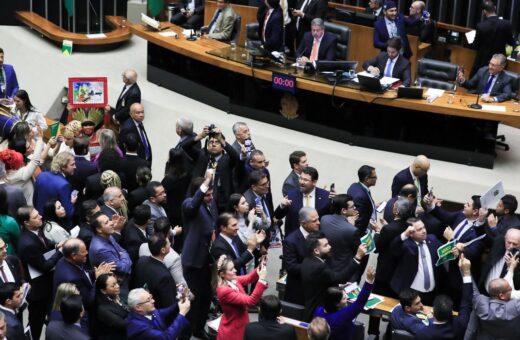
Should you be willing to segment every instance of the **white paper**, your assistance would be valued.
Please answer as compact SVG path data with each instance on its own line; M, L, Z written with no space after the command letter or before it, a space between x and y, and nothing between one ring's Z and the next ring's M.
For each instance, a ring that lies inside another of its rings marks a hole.
M88 39L95 39L106 38L107 36L103 33L100 33L96 34L88 34L86 35Z
M178 36L176 32L170 31L166 31L168 32L161 32L158 34L164 37L176 37Z
M79 234L80 230L80 227L78 225L76 226L70 230L70 234L72 238L77 238Z
M207 322L207 326L212 329L216 332L218 332L219 324L220 326L221 317L222 316L218 317L218 318Z
M488 111L502 112L506 112L506 106L487 105L486 105L484 105L486 104L482 105L482 109Z
M382 213L384 210L387 204L387 201L385 201L381 202L381 203L376 210L378 213Z
M357 289L358 288L359 288L358 284L354 282L355 283L347 284L344 288L344 292L347 294Z
M469 44L472 44L474 41L476 34L476 30L471 30L473 31L466 32L465 35L467 40Z
M499 181L499 182L492 187L485 193L481 196L480 200L481 202L481 207L490 209L488 208L495 209L498 202L505 194L502 180Z
M445 91L441 89L428 88L425 94L427 98L428 97L439 97L443 95Z
M366 71L362 71L356 74L359 75L369 77L376 77L376 76Z
M190 37L192 34L193 30L191 29L184 29L182 33L185 37Z
M383 85L391 85L401 80L399 78L387 77L386 76L380 79L380 83Z
M43 275L44 274L30 265L28 265L28 269L30 276L31 280ZM50 258L56 253L56 249L53 249L43 254L43 255L46 261L47 260ZM54 270L54 268L50 270Z

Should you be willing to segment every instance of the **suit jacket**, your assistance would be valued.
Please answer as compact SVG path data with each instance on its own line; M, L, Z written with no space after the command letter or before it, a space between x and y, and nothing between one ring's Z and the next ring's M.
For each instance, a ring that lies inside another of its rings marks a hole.
M44 259L44 253L54 249L54 243L45 238L42 231L41 234L45 241L45 245L34 233L24 228L19 239L18 250L17 254L24 265L24 271L26 276L25 280L31 284L31 289L28 296L28 302L46 300L50 300L50 293L52 290L54 272L52 271L58 261L62 256L61 252L57 252L48 259ZM29 265L44 274L34 279L30 279L28 268Z
M93 236L95 235L90 224L84 223L83 222L80 226L80 230L78 236L78 238L82 240L85 244L88 250L90 248L90 244Z
M0 310L5 316L5 321L7 325L7 331L6 335L7 339L14 340L25 340L24 329L22 322L18 318L15 314L7 310L1 309Z
M142 159L147 161L152 165L152 147L149 140L146 131L143 124L143 128L144 138L145 138L149 148L149 158L146 157L145 148L144 142L141 139L141 135L133 119L127 119L122 124L120 130L120 135L119 135L121 143L120 147L124 151L124 145L122 144L128 134L133 133L139 137L140 143L137 151L137 155Z
M292 201L291 205L284 208L278 206L275 211L275 217L279 219L286 217L285 224L285 234L287 235L300 226L298 215L300 210L304 206L303 199L303 195L299 188L297 189L293 189L288 192L288 199ZM320 217L329 213L330 213L330 204L329 191L316 187L314 195L314 205Z
M273 223L273 219L275 215L274 211L272 195L271 192L270 192L265 195L264 200L268 210L271 221L271 226ZM246 190L243 195L250 207L252 208L256 206L256 196L254 192L250 189Z
M109 239L105 239L100 236L96 235L92 238L89 250L89 259L92 266L97 266L103 262L113 262L116 267L114 271L116 275L129 275L131 271L132 263L128 254L115 240L113 236L110 236Z
M120 96L117 101L114 114L113 115L117 121L121 124L131 117L129 116L130 106L135 103L141 103L141 92L139 87L137 83L134 83L123 96Z
M183 267L189 267L202 268L209 263L210 259L210 253L209 253L212 235L215 229L215 226L218 214L214 199L211 203L208 210L203 202L204 194L199 188L193 196L186 199L183 203L182 207L184 219L184 228L183 232L184 236L183 250L181 259Z
M5 260L5 261L11 272L13 276L14 280L14 282L21 285L24 281L22 266L22 265L18 257L12 255L8 255ZM0 274L0 282L4 282L2 278Z
M234 250L230 244L219 234L219 235L212 244L210 253L216 262L222 254L232 258L236 270L239 275L241 268L244 275L246 272L246 264L254 258L253 254L247 250L246 246L241 240L239 236L232 237L237 245L239 256L237 256Z
M312 318L315 308L322 305L324 301L324 296L326 289L332 286L336 286L344 283L357 272L360 266L357 261L353 260L348 264L348 266L339 271L333 270L328 264L314 256L306 256L302 263L301 270L302 284L304 288L305 304L304 321L309 322Z
M150 256L144 256L139 258L135 271L133 288L142 288L146 284L150 293L153 295L156 308L164 308L176 304L176 284L164 263Z
M386 24L385 18L383 17L375 22L374 27L373 44L375 48L379 48L381 51L386 52L387 44L388 39L390 38ZM400 15L398 15L395 21L397 29L398 34L401 39L402 47L404 51L403 55L406 59L410 59L412 54L406 32L404 18Z
M404 185L409 184L415 184L411 173L410 168L405 168L397 173L394 177L392 183L391 192L392 190L392 197L398 196L399 192ZM419 183L422 197L427 194L428 190L428 178L427 174L419 178Z
M85 309L90 309L93 305L95 297L95 278L93 270L87 267L81 268L63 258L61 258L57 263L54 275L53 290L53 296L54 296L59 285L67 282L75 284L79 291L82 298L83 304Z
M402 82L403 86L410 86L411 82L411 76L410 65L409 61L400 55L395 62L392 72L392 78L399 78ZM363 64L363 69L367 70L369 66L378 67L380 71L381 76L385 75L384 74L388 59L388 55L386 51L379 53L375 58L368 60Z
M90 199L96 200L102 196L104 191L104 190L100 183L101 175L102 174L98 172L86 178L85 185L85 191L84 198L85 200Z
M67 324L63 321L51 321L47 326L45 336L46 340L68 340L72 339L79 340L89 340L90 336L83 331L79 325L73 324Z
M66 212L66 217L71 218L74 214L74 207L71 201L71 196L72 188L70 184L61 173L57 174L45 171L41 173L37 178L35 184L33 200L34 206L39 212L41 214L43 214L43 209L46 202L50 199L55 198L61 202Z
M127 251L133 264L137 264L137 260L139 259L139 249L141 244L145 243L149 240L136 225L133 219L131 219L122 231L121 236L120 243L123 248Z
M370 7L366 7L364 12L368 14L372 14L372 15L376 16L374 13L374 12ZM378 19L384 17L384 11L382 7L381 7L378 14L377 14L377 17Z
M279 339L296 340L296 335L293 327L287 324L280 324L276 321L266 320L261 320L261 321L249 323L246 327L244 336L244 340L264 340Z
M148 195L146 191L146 186L140 186L142 187L138 187L129 193L128 198L128 207L130 211L134 211L133 210L136 206L141 205L144 201L148 199Z
M324 233L332 248L332 262L331 266L333 270L339 271L347 266L352 260L355 255L360 242L359 230L347 221L346 217L336 214L322 216L320 223L320 230Z
M7 194L7 198L8 212L10 216L17 216L17 212L18 208L23 206L27 206L27 202L22 189L16 185L12 185L5 183L0 183L0 187L4 188Z
M293 171L295 170L291 170L291 171L285 180L283 184L282 191L282 195L285 197L291 189L298 189L299 187L299 179L298 175Z
M222 41L229 41L231 38L236 18L236 14L232 7L229 3L222 12L220 16L214 24L215 28L214 28L213 32L208 34L208 37L211 38ZM212 22L218 14L218 9L214 14L210 22Z
M192 135L188 135L182 136L179 140L177 144L174 148L178 150L182 150L183 152L185 169L187 173L191 174L195 164L195 160L185 151L185 146L191 149L195 149L200 150L201 148L201 142L199 141L195 142L193 141L197 134L193 133ZM195 151L193 154L199 153ZM165 173L168 171L166 169ZM236 153L239 154L239 152Z
M325 31L320 43L318 51L317 60L332 61L336 59L336 52L337 40L336 35ZM311 53L313 47L314 39L311 32L306 32L303 37L296 53L297 56L304 56L310 58Z
M289 302L303 305L305 301L304 296L303 287L301 279L301 264L306 256L305 238L299 229L296 229L285 237L282 244L283 246L283 259L282 257L283 267L287 272L285 295L284 299Z
M299 23L298 32L298 36L301 41L305 32L309 32L311 29L311 23L313 19L318 18L325 20L328 12L328 0L309 0L306 6L303 10L304 14L305 14L303 18L300 18ZM300 9L303 4L306 0L298 0L296 9ZM293 18L293 22L296 24L297 18Z
M368 192L365 188L361 183L357 182L351 185L347 190L347 194L353 197L353 200L359 214L355 224L360 230L363 234L368 226L374 209L370 198Z
M88 177L97 173L98 171L96 165L88 160L82 156L75 156L76 168L73 175L67 178L71 185L73 190L78 190L78 202L84 201L84 191L86 183Z
M13 98L18 91L19 89L16 73L13 66L9 64L8 64L3 63L3 68L5 72L5 89L1 89L4 91L0 93L0 97L3 98ZM0 67L0 72L2 72L2 70Z
M181 332L189 326L188 320L183 316L178 313L178 305L174 305L163 309L156 309L152 312L154 316L151 320L144 316L130 311L127 321L127 339L132 340L175 339L181 334ZM171 320L175 315L175 320L169 325L167 324L167 320Z
M202 15L203 17L204 13L204 0L195 0L195 3L194 14ZM183 0L181 1L182 3L184 8L187 9L189 4L192 1L188 0Z
M126 319L129 312L127 306L122 306L108 299L106 295L100 294L96 299L96 318L95 322L97 335L97 339L102 340L110 340L114 339L119 340L126 340Z
M395 265L399 260L399 258L394 256L392 252L391 245L395 238L400 237L399 235L406 230L407 226L406 221L398 219L390 222L382 228L379 235L375 235L374 239L376 247L376 251L379 255L378 258L376 274L376 280L389 284L392 278L396 268Z
M403 310L401 305L399 304L392 310L390 320L392 328L401 330L405 330L415 335L417 333L422 332L426 329L427 325L424 324L421 319L414 315L407 313Z
M283 47L283 14L281 8L274 9L269 18L267 23L265 26L265 40L264 37L264 23L266 15L267 10L268 10L267 6L263 5L258 9L257 15L257 19L259 24L258 29L258 33L261 40L264 48L268 51L281 51Z
M516 46L513 34L512 27L509 21L501 19L497 16L493 16L485 19L477 25L475 38L472 46L477 49L477 53L474 65L474 71L484 66L487 66L492 56L498 53L506 55L505 48L507 44L512 46Z
M140 167L147 167L151 169L151 163L148 161L137 155L126 154L123 158L122 163L123 161L123 167L126 179L126 188L129 193L138 187L136 176L137 169Z
M503 71L498 74L495 82L489 93L490 97L496 97L498 102L502 102L510 99L513 95L511 87L512 78ZM487 82L489 78L489 71L487 66L485 66L480 68L474 76L470 79L465 81L462 86L471 90L470 93L482 94L485 88Z

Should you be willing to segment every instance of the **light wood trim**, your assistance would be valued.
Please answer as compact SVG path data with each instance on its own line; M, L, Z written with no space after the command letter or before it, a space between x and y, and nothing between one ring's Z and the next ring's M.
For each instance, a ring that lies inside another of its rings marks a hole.
M52 40L60 42L64 40L71 40L74 45L88 45L92 46L112 44L122 42L130 39L131 35L129 27L121 27L121 23L124 17L116 16L106 16L105 18L107 22L115 30L105 33L106 38L94 39L87 38L86 34L72 33L61 28L57 25L47 20L34 12L18 11L15 16L22 22L31 28L39 32L43 35Z
M424 100L402 99L395 99L395 92L388 92L383 96L376 94L338 86L333 93L336 97L406 109L415 110L439 114L497 121L520 129L520 113L512 112L514 104L510 101L491 105L506 106L506 112L499 112L469 109L466 105L475 102L475 95L459 94L455 95L455 104L447 104L448 97L447 93L432 103L428 103ZM141 24L131 24L130 28L133 33L161 47L189 57L227 70L252 77L252 72L249 66L229 60L210 55L207 51L228 46L224 43L204 37L195 42L187 41L182 33L178 39L170 37L163 37L159 33L150 31ZM332 95L332 86L327 84L301 78L297 78L297 88L304 90L311 91L328 95ZM272 72L264 69L255 69L254 73L256 78L267 81L272 81ZM161 23L176 32L181 33L181 28L169 23ZM286 68L287 74L294 74L294 68Z

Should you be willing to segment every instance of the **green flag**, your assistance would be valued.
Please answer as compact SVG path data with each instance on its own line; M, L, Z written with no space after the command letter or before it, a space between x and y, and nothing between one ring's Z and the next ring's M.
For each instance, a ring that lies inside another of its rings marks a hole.
M51 133L51 137L56 137L58 134L59 129L60 125L60 121L53 123L49 125L49 128Z
M73 16L74 4L74 0L64 0L64 5L66 9L68 16Z
M164 0L148 0L148 7L149 13L152 17L156 17L162 11L164 7Z

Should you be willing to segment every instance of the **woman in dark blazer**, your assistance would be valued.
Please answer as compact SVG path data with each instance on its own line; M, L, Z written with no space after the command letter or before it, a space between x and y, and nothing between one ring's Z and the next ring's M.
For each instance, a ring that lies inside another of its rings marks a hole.
M119 285L115 276L111 274L101 274L96 281L96 320L95 324L97 339L102 340L109 340L126 339L126 321L129 311L127 305L121 301L119 296L120 290Z

